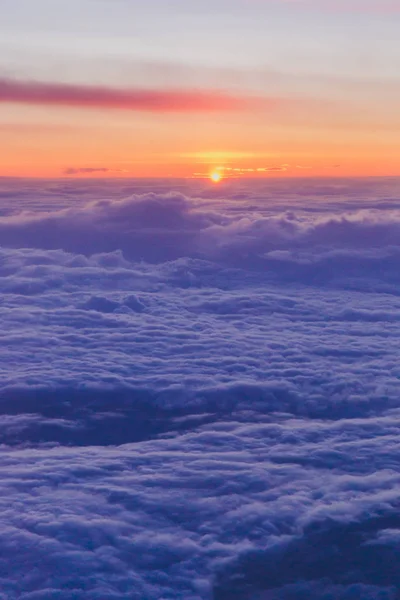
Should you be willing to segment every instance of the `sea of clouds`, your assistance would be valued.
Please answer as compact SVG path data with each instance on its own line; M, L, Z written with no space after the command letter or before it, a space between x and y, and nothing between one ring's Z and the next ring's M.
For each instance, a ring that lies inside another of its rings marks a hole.
M343 180L233 181L214 187L199 181L21 181L0 179L0 507L0 600L394 600L400 598L400 180Z

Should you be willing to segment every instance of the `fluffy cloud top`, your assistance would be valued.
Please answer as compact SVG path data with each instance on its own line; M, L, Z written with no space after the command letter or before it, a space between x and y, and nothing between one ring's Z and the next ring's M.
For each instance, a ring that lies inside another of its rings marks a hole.
M117 183L52 182L45 184L1 182L0 257L1 325L0 411L1 466L0 599L169 599L202 600L397 599L399 586L399 453L400 425L398 345L400 330L399 270L400 262L398 182L268 184L237 182L217 190L195 182L168 192L168 183L125 182Z

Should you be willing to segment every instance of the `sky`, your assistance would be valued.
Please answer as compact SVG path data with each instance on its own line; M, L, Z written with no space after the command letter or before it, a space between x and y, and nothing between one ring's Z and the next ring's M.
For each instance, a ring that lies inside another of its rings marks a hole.
M400 8L398 0L351 0L347 2L328 0L147 0L0 0L0 176L27 177L208 177L214 173L223 178L400 175L399 113L400 87L400 46L398 39Z

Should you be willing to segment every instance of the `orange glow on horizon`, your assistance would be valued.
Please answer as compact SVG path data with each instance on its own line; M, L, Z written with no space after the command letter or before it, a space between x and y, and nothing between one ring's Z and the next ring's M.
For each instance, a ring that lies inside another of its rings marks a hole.
M1 103L0 130L2 141L0 149L0 176L54 178L200 178L215 184L241 178L278 178L400 176L399 117L394 101L388 102L387 110L378 112L375 104L366 106L364 111L355 112L352 102L335 105L328 110L325 104L300 101L289 110L277 107L272 114L266 110L212 111L182 110L157 111L113 110L101 106L97 95L96 107L66 106L57 103L44 106L33 101L29 103L13 102L19 94L37 91L54 95L55 91L74 94L81 101L86 87L79 90L66 87L21 86L15 82L2 90L9 101ZM121 101L120 94L111 95L103 91L101 97L107 103ZM155 99L131 93L128 101L143 102ZM172 100L168 88L162 101ZM180 94L179 99L186 102L189 97Z
M242 115L234 124L219 118L174 115L167 119L132 115L75 112L72 116L68 111L13 106L6 107L0 125L2 144L0 151L0 177L75 178L201 178L217 184L222 181L243 178L282 178L400 176L400 152L396 130L388 130L383 137L380 132L354 131L293 127L286 129L279 124L260 126L259 121Z

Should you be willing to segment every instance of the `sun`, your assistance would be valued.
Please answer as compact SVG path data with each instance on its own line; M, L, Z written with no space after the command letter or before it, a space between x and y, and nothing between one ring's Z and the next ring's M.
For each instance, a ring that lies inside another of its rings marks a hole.
M220 173L217 171L211 173L210 178L214 183L218 183L221 181L222 177L221 173Z

